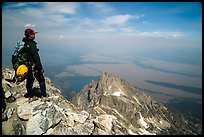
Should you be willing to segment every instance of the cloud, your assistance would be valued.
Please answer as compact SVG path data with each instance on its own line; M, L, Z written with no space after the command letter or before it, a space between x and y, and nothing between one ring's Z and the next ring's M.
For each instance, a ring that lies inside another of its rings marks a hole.
M90 27L93 28L95 26L99 25L99 21L97 19L85 18L83 19L82 19L79 25L80 26L87 28L87 27L90 28Z
M44 5L44 9L45 11L49 11L51 13L55 13L70 14L76 14L76 11L79 7L79 3L69 2L46 2Z
M18 9L21 8L31 8L40 9L46 11L48 11L54 13L72 14L75 14L77 9L79 8L80 4L81 3L71 2L19 2L15 3L6 3L4 6L4 8L9 9L14 9L14 11L17 7Z
M116 15L107 17L103 19L98 19L86 18L82 19L81 23L78 25L80 29L86 32L97 33L102 33L117 32L122 30L124 32L132 32L134 31L133 27L126 27L126 22L127 24L128 20L134 18L135 16L129 14L126 14L122 15ZM122 27L123 26L125 27Z
M58 3L44 2L34 3L30 2L32 3L27 3L23 4L19 3L11 5L6 5L2 13L3 17L2 16L3 20L2 22L7 26L16 26L27 27L28 24L36 24L34 25L36 26L30 25L32 27L36 27L34 26L41 28L46 27L57 27L61 26L63 27L70 23L71 19L72 18L69 18L65 17L65 14L73 14L76 12L76 8L78 8L78 3L68 3L70 2L64 3ZM15 9L16 5L18 7L23 6L25 6L21 8ZM31 4L36 6L28 6L31 5ZM60 9L56 9L59 7L61 7ZM63 6L61 5L64 4Z
M23 8L24 6L24 8L32 5L32 6L36 5L34 6L39 5L39 2L4 2L3 4L3 8L8 9L16 9Z
M102 2L89 2L86 4L88 4L95 7L96 9L101 11L104 12L112 12L113 10L113 8L106 4Z
M37 25L33 24L25 24L24 27L35 27Z
M113 28L101 28L96 30L98 32L115 32L117 30Z
M172 38L183 37L181 36L187 35L183 32L179 31L152 31L146 32L148 31L144 32L137 32L137 35L140 36L157 37Z
M128 33L135 32L135 29L132 27L125 27L120 29L123 30L121 31Z
M19 13L14 12L13 14L15 15L16 14L21 15L22 19L24 17L27 17L24 19L26 20L26 18L29 19L30 20L31 19L36 20L36 21L41 19L41 20L45 18L47 16L44 16L48 13L45 11L40 9L27 7L24 9L19 10Z
M65 36L61 35L60 34L60 38L63 38Z
M2 11L2 26L4 34L11 35L17 35L18 32L26 27L34 27L39 32L40 37L53 38L59 38L63 35L63 39L70 37L91 37L95 35L99 37L104 36L113 36L122 35L146 37L154 37L175 38L179 38L184 36L188 36L192 35L182 31L168 31L160 29L159 31L154 25L157 23L151 23L148 21L155 22L147 16L145 12L140 14L127 12L127 10L123 10L122 12L118 11L107 3L99 2L90 2L86 3L72 2L27 2L11 3L7 2L6 4L3 4ZM94 14L90 16L86 14L93 10L100 13L96 15L103 15L101 16L97 16ZM80 10L85 12L83 13L79 13ZM19 31L13 31L17 28ZM107 12L102 14L101 12ZM83 10L86 9L87 11Z
M27 3L19 2L21 3L17 3L9 6L7 7L12 8L22 7L27 5Z
M133 18L138 18L140 17L128 14L123 14L125 15L116 15L107 17L103 19L99 19L87 18L82 19L81 23L78 25L81 30L88 32L96 33L100 33L115 32L123 30L121 31L125 32L132 32L134 31L133 27L125 27L127 24L125 23L129 22L127 21ZM124 27L122 27L123 25Z
M124 25L129 19L134 18L134 16L129 14L124 14L126 15L118 15L107 17L103 22L108 25Z

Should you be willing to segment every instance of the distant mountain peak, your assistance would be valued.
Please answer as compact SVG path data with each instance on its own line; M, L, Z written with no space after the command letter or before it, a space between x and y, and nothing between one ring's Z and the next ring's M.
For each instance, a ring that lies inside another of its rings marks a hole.
M188 134L195 134L188 128L192 128L190 122L187 122L181 113L179 113L169 108L165 105L155 100L150 96L144 93L141 89L137 88L130 84L126 81L106 72L103 72L100 78L99 82L93 81L83 88L81 93L80 93L71 100L78 108L87 110L88 111L93 111L96 115L105 113L110 114L116 116L117 121L121 121L117 124L120 124L120 128L118 128L118 133L120 133L125 129L127 134ZM176 127L182 123L182 126Z

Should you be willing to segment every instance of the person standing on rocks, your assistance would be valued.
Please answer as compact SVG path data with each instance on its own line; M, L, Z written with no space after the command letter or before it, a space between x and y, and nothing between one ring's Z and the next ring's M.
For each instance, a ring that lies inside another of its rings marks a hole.
M43 74L44 72L44 70L41 63L40 57L38 51L40 50L37 48L37 44L34 40L35 38L35 34L39 33L37 31L36 33L33 29L29 28L27 29L26 29L24 33L25 37L23 37L22 41L25 42L24 46L26 54L27 54L28 64L28 72L26 78L27 76L27 81L26 85L27 93L26 92L25 97L32 97L32 91L33 85L35 78L36 78L39 83L41 92L41 96L43 97L47 97L46 88L45 79Z

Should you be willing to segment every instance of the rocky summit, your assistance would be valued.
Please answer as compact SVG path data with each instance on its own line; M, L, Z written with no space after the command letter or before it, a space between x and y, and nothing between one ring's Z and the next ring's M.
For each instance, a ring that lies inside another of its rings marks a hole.
M196 135L196 126L185 118L182 114L154 100L148 95L138 88L131 85L124 80L107 73L103 73L99 81L100 82L92 81L82 89L80 93L76 95L70 100L68 100L62 96L61 91L55 87L49 78L45 77L48 96L49 97L43 98L38 95L40 91L38 83L35 79L33 90L34 94L32 98L25 97L26 91L26 81L18 83L12 81L14 74L14 70L7 68L2 68L2 94L4 95L2 99L2 134L5 135Z

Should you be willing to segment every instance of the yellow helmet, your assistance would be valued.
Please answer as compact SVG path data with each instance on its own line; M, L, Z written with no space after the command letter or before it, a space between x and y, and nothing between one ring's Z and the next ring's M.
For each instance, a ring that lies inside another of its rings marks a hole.
M28 72L28 68L24 65L20 65L17 69L16 74L18 76L25 76Z

